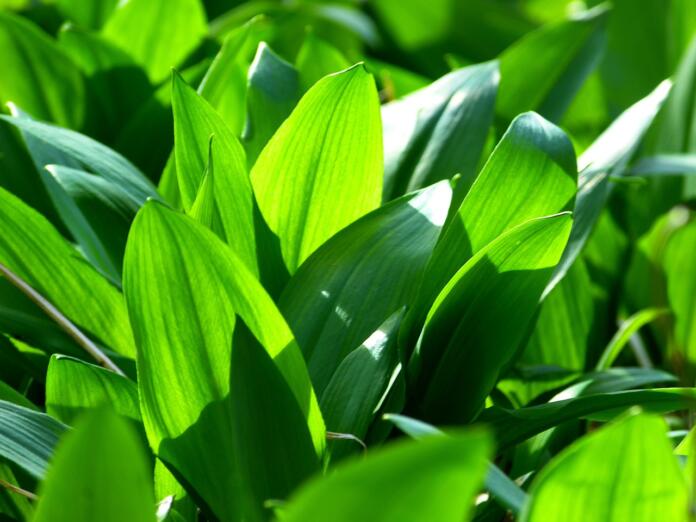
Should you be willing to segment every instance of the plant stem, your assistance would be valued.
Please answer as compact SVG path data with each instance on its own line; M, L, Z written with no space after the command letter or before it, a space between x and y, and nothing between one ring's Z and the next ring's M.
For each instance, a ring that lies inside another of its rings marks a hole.
M125 376L124 372L94 343L84 334L65 316L51 303L34 289L20 277L0 262L0 273L11 283L23 293L49 316L53 320L103 367L120 375Z

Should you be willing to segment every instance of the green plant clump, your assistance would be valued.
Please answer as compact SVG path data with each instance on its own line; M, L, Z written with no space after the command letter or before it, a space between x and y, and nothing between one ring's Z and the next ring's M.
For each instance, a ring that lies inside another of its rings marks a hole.
M632 522L693 522L696 509L696 5L695 0L292 0L0 0L0 521L61 522Z

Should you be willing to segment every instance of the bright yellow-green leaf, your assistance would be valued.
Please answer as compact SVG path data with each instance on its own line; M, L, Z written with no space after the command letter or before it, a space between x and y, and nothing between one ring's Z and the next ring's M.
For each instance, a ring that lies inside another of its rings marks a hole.
M290 273L294 273L302 262L327 239L344 227L379 205L382 189L382 151L379 103L374 81L362 65L357 65L345 71L325 78L307 92L288 119L284 122L261 153L251 172L251 177L260 210L270 228L278 237L283 258Z

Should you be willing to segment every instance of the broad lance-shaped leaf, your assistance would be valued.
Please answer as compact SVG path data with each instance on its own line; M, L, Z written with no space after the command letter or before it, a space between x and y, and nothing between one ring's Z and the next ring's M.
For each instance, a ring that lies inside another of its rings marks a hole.
M141 417L139 407L137 385L129 379L100 367L71 357L54 355L49 362L46 381L46 409L49 414L68 424L72 424L85 410L97 408L105 404L109 405L116 413L139 422Z
M362 440L365 436L376 412L388 388L400 361L396 339L404 312L403 308L393 314L368 338L358 347L348 354L337 368L320 399L320 405L328 431L350 434ZM349 453L351 449L359 449L354 440L333 442L331 450L332 460Z
M635 152L666 99L671 89L671 82L665 79L654 91L621 114L595 141L580 157L578 161L579 174L577 194L574 211L574 224L568 244L550 282L545 290L544 295L548 294L563 277L582 250L609 196L612 186L609 181L610 176L622 176L629 161Z
M73 431L67 434L58 445L55 456L40 488L36 514L33 520L37 522L85 522L98 520L105 522L155 522L155 510L153 490L145 451L135 431L126 421L107 409L100 409L83 417Z
M320 397L343 359L381 326L381 321L412 301L425 267L445 220L451 196L451 188L446 180L426 189L400 198L372 212L332 237L304 263L290 281L279 301L279 306L295 335L307 362L314 385Z
M42 479L55 446L60 436L69 428L48 415L4 401L0 400L0 457L17 465L34 477Z
M143 419L151 447L176 475L187 483L220 521L267 518L262 503L269 498L282 498L318 467L318 456L323 450L325 431L303 358L285 321L266 292L238 256L214 234L191 219L156 202L148 202L135 219L125 255L124 286L131 322L138 346L138 381Z
M346 462L324 477L317 477L301 488L283 509L283 521L295 522L330 520L334 522L353 522L359 520L377 520L387 522L434 520L445 522L459 522L466 519L473 506L474 497L482 483L491 449L488 435L478 429L454 434L450 437L432 437L419 441L401 441L371 453L367 457Z
M575 522L590 520L601 520L609 522L669 520L687 522L689 510L689 495L685 477L672 451L665 422L659 417L639 414L628 417L581 438L554 458L535 478L530 489L530 501L521 519L525 522L560 520Z
M176 171L184 209L188 211L192 209L211 156L215 167L214 181L210 178L215 207L223 229L223 237L252 273L258 275L254 217L254 198L246 167L245 153L238 139L212 107L175 73L172 82L172 103L174 114Z
M207 33L205 12L201 0L130 0L119 4L102 29L102 35L129 53L140 64L144 67L153 81L158 82L164 79L172 68L178 66L199 44Z
M480 410L502 371L514 356L535 314L540 296L566 244L572 221L569 212L557 215L531 220L506 232L475 255L456 273L437 298L428 315L420 342L409 367L412 384L411 400L420 417L441 422L459 422L471 420Z
M496 114L508 121L521 112L534 110L555 123L560 120L587 77L597 67L606 39L606 22L608 15L608 8L603 5L578 14L567 20L545 26L528 34L505 51L500 57L501 84L496 104Z
M693 376L696 362L696 278L690 269L696 252L696 222L692 221L674 233L669 240L663 262L663 266L667 282L667 291L669 304L674 313L674 333L673 348L687 363L687 372L689 376Z
M405 321L402 336L409 351L415 345L427 313L435 298L449 280L471 257L505 231L530 219L553 214L571 208L576 189L576 160L572 145L563 131L534 113L524 113L514 120L498 144L457 211L445 227L426 270L418 296Z
M460 173L461 190L464 194L475 178L476 169L493 119L494 104L499 80L498 65L495 61L461 69L448 74L432 84L401 99L383 106L385 171L384 201Z
M81 257L41 215L4 190L0 188L0 229L4 230L0 238L0 261L48 300L77 325L94 335L109 348L126 356L135 356L135 348L123 296Z
M297 70L291 65L274 53L263 41L259 46L255 57L249 68L248 75L247 98L247 117L243 135L243 139L248 158L248 165L252 166L262 150L284 120L289 116L299 99L300 95Z
M381 126L378 97L374 81L361 63L347 70L324 78L307 92L288 119L284 122L263 150L251 172L251 178L260 210L271 230L278 236L282 256L290 273L294 273L303 261L332 235L379 205L382 189L382 159Z
M511 410L493 406L485 410L477 420L489 426L495 435L498 450L501 451L565 422L581 418L607 421L619 415L631 407L638 406L647 411L662 414L693 408L696 398L696 391L692 388L663 388L648 390L632 390L584 395L540 405Z
M85 93L84 78L75 63L38 27L26 19L9 13L4 10L0 12L0 47L3 51L3 65L6 71L12 71L12 74L3 74L0 80L0 100L4 103L12 101L40 119L52 121L60 125L78 128L82 125L85 113Z

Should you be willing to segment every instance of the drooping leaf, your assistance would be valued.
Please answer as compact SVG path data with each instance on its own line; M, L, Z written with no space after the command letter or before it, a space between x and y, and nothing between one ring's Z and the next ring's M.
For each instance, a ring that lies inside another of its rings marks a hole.
M279 301L279 306L293 331L302 350L315 386L320 396L340 363L354 349L380 327L381 321L412 301L425 266L445 220L452 191L447 182L442 182L419 192L405 196L367 215L337 234L316 251L302 266L288 284Z
M662 370L651 368L625 368L617 367L586 373L575 383L566 388L552 397L548 402L554 402L589 395L636 389L646 386L661 384L674 384L678 381L675 376Z
M34 477L39 478L43 477L55 445L60 437L68 428L57 420L45 414L4 401L0 399L0 456L20 467Z
M138 348L138 368L141 409L148 438L156 454L193 488L214 515L224 521L243 518L264 519L263 502L269 498L282 498L318 466L317 455L324 447L324 426L301 354L286 323L262 287L236 255L210 231L186 217L153 202L146 204L134 222L126 253L124 287Z
M118 414L140 422L137 385L126 378L103 368L71 357L54 355L49 363L46 382L46 410L52 416L70 425L86 410L97 408L106 404Z
M0 227L3 231L0 241L0 261L48 300L70 319L96 337L113 350L128 356L136 354L123 296L80 256L43 217L10 194L0 188Z
M589 520L604 520L608 522L631 521L648 521L660 519L679 521L688 521L688 492L685 479L666 435L666 426L663 420L655 416L633 415L586 436L569 447L548 464L535 479L530 490L530 500L522 517L527 522L555 520L580 521Z
M648 412L663 413L692 408L696 397L694 390L690 388L664 388L651 390L634 390L588 395L515 410L509 410L498 407L489 408L479 417L479 421L489 426L494 431L497 447L501 450L508 448L544 431L567 421L580 418L610 419L634 406L640 406Z
M60 125L78 128L82 125L85 114L85 91L84 80L77 66L65 54L52 39L31 22L2 10L0 14L0 46L3 50L3 65L6 71L0 82L0 100L4 103L12 101L37 118L54 122Z
M471 509L474 495L483 481L490 445L486 434L477 430L455 434L451 437L431 437L423 440L396 443L378 452L370 453L367 458L345 463L328 476L316 478L297 492L287 505L283 519L289 522L316 520L331 520L335 522L362 520L378 520L386 522L426 520L452 522L464 520Z
M540 296L565 246L572 221L568 213L558 215L530 220L504 233L472 257L452 278L438 296L428 314L420 341L409 368L412 384L411 397L419 417L444 422L471 420L482 409L485 398L493 388L502 370L511 362L535 314Z
M193 205L211 156L215 167L215 175L209 179L216 209L223 229L223 237L252 273L258 274L254 218L254 198L246 167L245 153L239 141L210 105L178 76L173 74L172 102L174 114L176 167L180 192L184 209L190 210ZM210 139L214 135L212 145Z
M125 520L136 522L155 522L154 499L145 452L134 430L125 421L105 408L90 413L60 442L40 490L40 500L33 520L37 522L84 522L98 520L106 522L121 522Z
M432 84L405 97L383 106L385 171L384 194L385 201L459 173L463 194L473 181L478 163L493 117L493 111L499 78L498 65L495 61L461 69L448 74Z
M272 51L263 41L259 46L255 57L248 70L247 105L247 118L243 134L243 138L249 166L253 165L262 150L279 127L288 117L297 103L300 96L298 73L295 68Z
M515 119L495 149L456 213L446 227L436 247L421 286L418 298L406 320L403 335L410 347L415 343L428 311L434 300L448 281L472 256L505 231L530 219L556 213L570 208L575 194L576 180L575 156L570 141L560 129L533 113L526 113Z
M147 70L152 81L158 82L166 78L172 67L178 66L198 45L207 32L205 12L200 0L129 0L119 4L104 26L102 32L105 37L126 51Z
M261 153L251 172L251 178L260 210L270 228L278 237L283 258L288 269L292 275L306 258L331 236L355 220L378 206L382 190L382 162L381 129L378 100L374 81L361 64L345 71L324 78L305 94L291 115L281 126Z
M587 77L599 63L606 38L607 7L602 5L560 22L548 25L528 34L505 51L500 57L500 69L501 75L500 90L496 103L496 114L505 120L510 120L521 112L534 110L553 122L559 121Z

